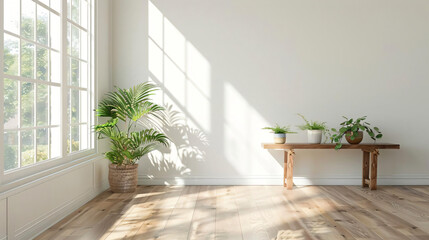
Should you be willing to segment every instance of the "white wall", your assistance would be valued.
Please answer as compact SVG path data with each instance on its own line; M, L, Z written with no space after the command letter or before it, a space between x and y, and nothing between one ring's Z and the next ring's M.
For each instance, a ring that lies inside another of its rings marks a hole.
M58 166L54 169L39 173L35 176L28 176L29 182L25 179L20 181L24 183L19 185L11 183L15 186L10 188L4 184L0 184L0 240L5 239L11 240L18 239L31 239L69 214L100 193L108 188L107 175L108 161L100 154L84 158ZM97 93L99 97L111 90L110 62L110 6L110 1L98 1L98 10L97 14L98 26L98 47L97 63L98 89ZM104 152L106 148L103 142L99 148L99 153Z
M156 98L161 102L173 104L184 120L167 129L175 144L170 148L151 156L151 161L143 160L140 169L140 183L149 184L179 183L200 184L281 184L283 154L278 151L264 151L259 144L264 141L271 141L269 134L260 129L266 125L276 123L294 126L301 123L296 113L301 113L311 119L326 121L330 127L336 127L342 120L341 115L356 117L367 115L370 122L380 127L384 134L383 142L401 143L401 150L382 150L379 162L380 184L429 184L429 168L426 125L429 114L425 105L429 100L429 1L423 0L404 1L400 0L358 1L330 0L326 1L310 0L301 1L267 0L250 1L242 0L180 0L172 1L122 0L113 2L113 44L112 48L114 84L121 87L130 87L149 78L160 85L164 92ZM315 150L311 151L296 151L295 182L319 184L359 184L361 173L361 151L339 151ZM306 141L305 133L287 136L290 142Z

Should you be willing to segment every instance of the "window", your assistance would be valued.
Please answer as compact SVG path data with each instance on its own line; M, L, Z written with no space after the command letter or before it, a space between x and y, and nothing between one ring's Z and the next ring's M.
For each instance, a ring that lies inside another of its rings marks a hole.
M0 117L3 121L2 127L3 137L3 159L5 172L40 163L50 160L63 158L85 152L94 148L94 137L90 130L93 120L91 111L93 107L92 54L91 20L93 15L91 10L92 0L0 0L3 4L3 23L0 27L2 31L2 61L3 69L2 74L3 112Z

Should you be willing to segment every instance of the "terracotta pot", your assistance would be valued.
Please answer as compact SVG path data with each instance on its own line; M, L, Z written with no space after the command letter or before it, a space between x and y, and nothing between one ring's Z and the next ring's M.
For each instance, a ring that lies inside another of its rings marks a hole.
M108 178L111 190L116 193L127 193L136 191L138 177L137 176L138 164L130 165L121 165L121 166L114 164L109 164L109 174Z
M354 140L351 139L351 136L353 135L347 136L350 134L351 134L353 133L349 131L347 132L346 133L346 139L348 143L353 144L359 144L363 139L363 133L362 131L358 131L358 136L354 138Z
M277 144L284 144L286 141L286 134L284 133L274 133L274 143Z

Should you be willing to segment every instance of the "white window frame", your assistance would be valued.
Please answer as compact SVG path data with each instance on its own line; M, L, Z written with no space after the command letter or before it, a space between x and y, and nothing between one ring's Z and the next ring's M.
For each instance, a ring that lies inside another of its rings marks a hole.
M62 137L61 148L61 156L56 158L49 159L26 166L9 170L5 172L4 165L4 117L3 111L4 99L4 80L5 75L3 71L4 67L3 55L4 51L4 0L0 0L0 12L2 13L0 19L0 54L3 54L0 58L0 106L1 110L0 117L0 132L2 136L0 137L0 192L5 188L1 186L7 184L17 186L31 180L37 179L65 168L71 165L75 165L98 156L98 145L96 139L96 135L91 131L88 141L88 149L67 153L67 129L70 124L67 118L67 112L68 92L73 88L75 89L80 87L72 87L67 77L67 24L69 21L67 15L67 0L61 0L60 27L61 36L60 45L60 55L62 63L60 67L61 84L57 84L61 86L61 104L60 133ZM88 109L88 123L91 127L96 124L95 113L91 110L97 105L96 68L96 33L97 31L95 22L96 18L97 0L87 0L90 14L88 18L88 38L89 42L88 51L88 84L87 88L89 108ZM45 5L38 0L31 0L39 5ZM20 78L19 76L13 79Z

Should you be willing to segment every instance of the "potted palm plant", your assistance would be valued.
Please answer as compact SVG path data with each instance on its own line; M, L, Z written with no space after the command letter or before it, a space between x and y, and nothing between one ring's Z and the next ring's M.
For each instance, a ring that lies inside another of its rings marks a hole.
M277 124L273 127L266 127L262 129L271 130L274 135L274 143L278 144L282 144L286 142L286 134L289 133L297 133L295 132L290 131L290 128L285 126L283 127L282 127Z
M332 142L336 143L335 149L339 149L343 146L341 142L343 137L345 136L348 143L353 144L359 144L363 139L363 135L364 131L375 141L383 136L378 127L370 128L370 123L366 122L366 116L358 118L355 120L352 118L342 117L346 120L344 122L340 123L341 127L338 131L334 128L330 129L334 133L331 137Z
M106 158L112 163L109 166L109 184L113 192L134 192L137 185L137 170L138 166L137 162L144 156L155 149L161 144L167 146L169 145L167 136L156 129L147 127L148 126L156 126L165 119L163 112L164 108L152 102L150 97L157 88L153 85L149 83L143 83L129 89L125 89L117 88L115 92L108 93L106 98L99 103L96 113L98 117L108 118L107 123L96 125L95 130L99 138L110 138L111 150L105 153Z
M322 134L326 132L327 131L327 127L325 122L309 121L301 114L297 114L305 121L305 124L297 126L302 130L306 130L307 132L307 139L308 143L320 144L322 139Z

